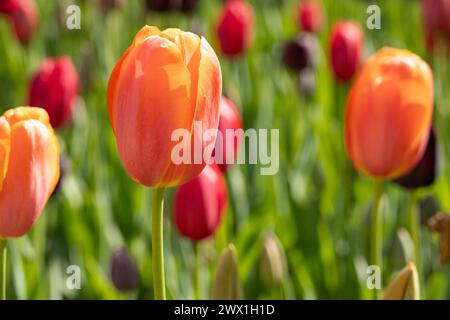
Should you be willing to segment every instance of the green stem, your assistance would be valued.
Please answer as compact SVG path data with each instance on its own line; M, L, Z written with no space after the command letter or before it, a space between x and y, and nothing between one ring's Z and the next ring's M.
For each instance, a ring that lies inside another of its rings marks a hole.
M153 275L154 297L158 300L165 300L166 298L165 284L164 263L163 238L163 214L164 192L164 188L154 188L152 194L152 261Z
M6 240L2 239L0 239L0 300L6 300L6 269L7 249L7 244Z
M421 249L421 242L420 221L420 217L416 209L416 199L414 191L410 191L408 195L408 212L409 228L410 232L413 242L414 246L414 250L413 261L415 262L419 278L419 283L423 284L421 281L423 278L422 270Z
M382 270L382 214L380 210L380 206L381 198L383 190L383 182L378 180L374 181L374 188L372 209L371 226L371 232L370 255L370 264L377 266ZM375 289L373 298L377 300L379 295L378 290Z
M200 297L200 272L201 264L200 257L201 259L200 247L199 243L195 243L193 244L194 248L194 253L195 257L194 258L195 260L193 266L192 274L193 278L194 294L194 299L199 301Z

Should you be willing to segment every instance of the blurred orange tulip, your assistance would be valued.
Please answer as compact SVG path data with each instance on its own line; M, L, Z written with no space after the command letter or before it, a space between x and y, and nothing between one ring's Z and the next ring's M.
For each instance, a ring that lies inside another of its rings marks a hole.
M201 121L204 130L217 129L222 85L220 64L215 53L206 40L190 32L184 32L178 29L167 29L163 31L151 26L145 26L136 35L133 42L117 63L109 79L107 95L109 117L115 134L120 157L126 169L132 178L143 185L154 187L165 187L184 183L192 179L202 171L208 159L199 164L174 164L171 158L171 152L178 141L171 141L171 135L174 130L183 128L190 132L190 141L201 139L199 143L204 147L209 145L212 141L205 141L202 137L194 136L193 125L194 121Z
M425 149L431 125L433 106L433 84L432 73L428 65L416 55L404 50L389 48L384 48L373 55L363 67L352 88L348 99L345 118L345 140L348 153L356 169L362 173L371 177L381 179L390 179L399 177L411 170L420 159Z
M39 216L53 190L59 178L59 148L57 139L50 124L48 115L44 109L29 107L19 107L7 111L0 118L0 239L13 238L22 236L30 229Z

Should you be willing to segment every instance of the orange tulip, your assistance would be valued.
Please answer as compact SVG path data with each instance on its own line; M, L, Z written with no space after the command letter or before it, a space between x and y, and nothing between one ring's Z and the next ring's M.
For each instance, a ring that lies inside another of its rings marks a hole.
M37 219L54 189L59 177L59 152L58 141L50 124L48 115L45 109L29 107L19 107L7 111L0 118L0 239L13 238L22 236L29 230Z
M383 179L390 179L399 177L408 172L421 158L425 148L430 130L433 108L433 84L432 73L428 65L416 55L404 50L389 48L384 48L373 55L363 67L351 90L347 104L345 119L345 138L347 151L356 169L362 173L374 178Z
M199 164L174 164L171 158L171 152L178 141L170 141L173 130L183 128L189 130L191 143L198 139L204 148L212 142L194 135L193 126L194 121L201 121L203 130L217 129L218 123L221 92L221 69L216 55L206 40L190 32L184 32L178 29L167 29L161 32L157 27L145 26L136 35L131 45L117 63L110 77L107 92L108 110L111 124L115 134L119 155L126 169L132 178L143 185L154 187L162 187L171 186L187 182L199 174L203 169L208 159Z

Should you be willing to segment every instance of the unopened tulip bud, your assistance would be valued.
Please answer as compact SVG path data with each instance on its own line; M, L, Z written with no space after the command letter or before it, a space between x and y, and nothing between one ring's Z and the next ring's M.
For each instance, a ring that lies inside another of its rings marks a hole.
M411 171L405 175L401 177L393 180L398 184L407 189L414 189L422 187L426 187L433 184L437 175L438 167L438 148L436 140L436 135L433 128L432 128L429 135L427 145L424 153L421 159Z
M425 227L428 223L428 220L435 215L440 212L441 208L440 204L437 198L431 195L427 195L419 200L419 205L420 219L421 225L425 225Z
M300 29L307 32L317 32L320 28L322 24L323 19L322 9L317 0L302 0L299 8L298 13L297 19Z
M295 71L301 71L306 68L310 68L314 67L317 50L318 43L314 35L304 33L300 35L294 40L288 42L283 46L282 53L282 62L285 67Z
M130 291L136 288L138 283L139 276L137 267L125 248L121 248L116 250L115 250L111 258L110 271L111 280L114 286L120 291Z
M0 0L0 13L5 14L8 18L11 25L19 41L24 45L28 44L31 39L37 28L38 22L38 12L36 4L34 0Z
M199 241L211 236L215 233L219 226L224 214L228 196L225 180L219 168L214 165L207 165L203 171L195 178L187 183L179 186L174 199L174 222L177 229L180 234L194 241Z
M54 59L45 59L38 70L34 75L30 84L28 100L29 105L43 108L47 111L50 117L50 121L53 127L57 128L62 126L71 120L79 87L79 81L77 72L70 58L68 57L62 57Z
M393 278L391 282L385 290L383 296L383 300L420 300L420 288L418 274L416 267L414 263L411 262L403 269Z
M225 56L234 57L241 55L248 49L252 40L254 29L254 22L255 18L252 6L244 0L228 0L223 8L218 21L216 31L219 44L222 52Z
M440 261L442 265L450 263L450 214L444 213L440 213L429 219L428 224L430 229L435 232L439 234L439 245Z
M268 287L281 285L286 278L287 274L287 265L285 253L281 244L279 240L275 234L269 231L264 237L263 241L263 245L261 257L260 268L260 272L262 280Z
M241 140L237 130L242 130L243 127L241 117L237 108L233 102L229 98L221 97L220 109L219 124L218 129L222 135L222 139L216 139L216 144L212 155L220 160L216 162L222 172L226 172L229 164L234 163L237 158L239 145L241 144ZM233 136L229 135L233 139L227 139L227 133L233 132ZM221 148L221 155L217 148Z
M218 260L215 277L212 286L212 291L211 298L214 300L238 300L243 299L243 293L242 284L239 276L237 260L237 253L234 245L230 244L221 254Z
M336 78L343 81L347 81L351 79L360 65L361 61L363 42L363 33L361 27L356 23L352 21L344 21L335 23L332 29L330 40L330 57L332 70Z

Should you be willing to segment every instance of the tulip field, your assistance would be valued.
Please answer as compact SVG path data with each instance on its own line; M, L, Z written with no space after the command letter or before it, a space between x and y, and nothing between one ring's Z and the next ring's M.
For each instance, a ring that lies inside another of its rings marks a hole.
M200 0L196 1L126 0L0 0L0 159L0 298L14 300L69 299L110 300L121 299L265 299L393 299L450 300L450 39L450 0ZM174 157L173 131L180 129L188 138L188 148L203 147L200 162L178 164ZM208 141L195 132L197 120L204 129L246 131L244 138ZM253 131L257 140L256 149L249 146Z

